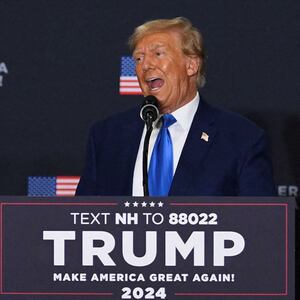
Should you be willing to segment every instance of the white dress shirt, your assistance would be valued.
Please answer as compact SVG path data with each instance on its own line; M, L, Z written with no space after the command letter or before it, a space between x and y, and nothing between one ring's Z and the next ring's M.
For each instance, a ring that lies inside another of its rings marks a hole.
M177 122L168 127L171 137L173 145L173 176L175 173L183 147L193 120L195 114L197 110L200 100L198 91L194 99L185 105L181 107L171 114L176 118ZM146 132L146 125L143 131L135 164L134 172L133 176L132 195L135 196L144 196L143 187L142 180L143 182L143 176L142 167L143 163L142 159L143 155L143 148L144 140ZM149 143L148 162L148 168L151 157L154 145L160 129L160 122L157 122L154 127L151 135Z

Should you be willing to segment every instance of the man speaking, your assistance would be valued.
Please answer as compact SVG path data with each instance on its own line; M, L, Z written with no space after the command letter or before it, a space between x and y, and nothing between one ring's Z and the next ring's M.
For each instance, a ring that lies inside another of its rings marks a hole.
M205 55L201 33L185 18L180 17L172 19L151 20L136 28L129 41L136 64L136 73L144 96L154 95L158 102L159 114L158 119L152 123L148 154L148 184L150 196L271 196L275 194L271 164L267 154L267 147L265 133L250 121L234 113L222 111L211 106L199 95L198 90L204 83L204 71ZM140 107L114 116L95 124L90 131L87 153L86 164L77 189L77 195L95 195L144 196L143 179L143 147L147 127L140 117Z

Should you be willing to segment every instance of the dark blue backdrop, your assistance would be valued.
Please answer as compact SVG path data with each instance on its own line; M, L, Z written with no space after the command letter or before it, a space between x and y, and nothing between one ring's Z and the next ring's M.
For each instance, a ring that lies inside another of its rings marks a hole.
M38 0L0 0L0 63L7 69L7 73L0 69L1 82L0 93L1 106L0 115L0 194L26 194L26 180L28 175L79 175L82 169L87 131L92 122L141 103L141 96L119 96L120 56L130 55L126 43L134 27L149 19L158 18L170 18L181 15L188 17L203 32L208 55L207 84L202 92L208 102L242 113L255 121L268 132L271 144L276 183L283 186L280 190L281 194L289 194L285 186L290 186L291 195L296 192L300 182L299 165L300 110L299 97L300 92L299 75L299 2L288 0L232 0L190 1L168 0L162 1Z

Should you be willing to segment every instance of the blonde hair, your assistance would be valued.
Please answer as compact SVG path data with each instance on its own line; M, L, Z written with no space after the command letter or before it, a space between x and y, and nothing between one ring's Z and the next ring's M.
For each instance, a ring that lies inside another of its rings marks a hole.
M201 68L198 72L197 77L197 82L198 86L202 87L205 83L205 73L204 69L206 58L202 34L200 32L197 28L193 27L192 23L186 18L182 17L177 17L172 19L159 19L146 22L140 26L136 27L133 33L130 37L128 41L129 46L131 51L135 51L134 50L137 44L141 39L147 35L155 33L162 32L170 31L174 30L179 33L181 38L182 50L185 55L189 56L193 55L199 57L202 63Z

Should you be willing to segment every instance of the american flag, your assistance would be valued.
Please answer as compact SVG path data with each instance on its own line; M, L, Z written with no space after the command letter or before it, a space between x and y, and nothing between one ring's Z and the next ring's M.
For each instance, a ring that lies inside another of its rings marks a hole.
M120 83L120 87L119 91L121 95L141 95L142 93L141 89L140 89L137 77L135 71L135 63L133 58L129 56L125 56L121 57L121 68Z
M52 177L46 176L29 176L28 179L28 196L74 196L76 191L77 186L80 178L79 176L50 176Z

